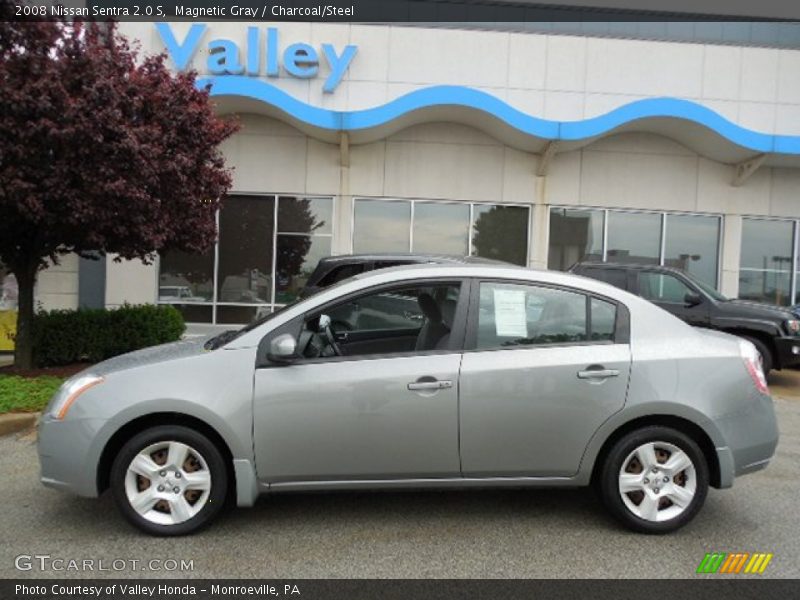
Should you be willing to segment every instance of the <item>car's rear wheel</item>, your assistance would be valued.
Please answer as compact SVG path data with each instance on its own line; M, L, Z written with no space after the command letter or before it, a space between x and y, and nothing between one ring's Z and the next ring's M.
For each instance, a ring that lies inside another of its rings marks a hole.
M225 503L228 485L228 478L224 459L218 448L206 437L193 429L181 426L159 426L144 431L132 437L122 448L113 462L110 480L113 497L122 514L137 527L149 534L167 536L193 533L211 522L217 515Z
M690 437L672 428L656 426L650 426L628 433L614 444L601 471L600 490L603 501L612 514L625 525L635 531L654 534L667 533L678 529L688 523L702 507L706 497L709 483L708 466L701 450Z
M758 352L761 359L761 364L764 375L767 376L774 366L774 362L772 353L766 344L761 340L759 338L747 336L741 336L745 339L753 344Z

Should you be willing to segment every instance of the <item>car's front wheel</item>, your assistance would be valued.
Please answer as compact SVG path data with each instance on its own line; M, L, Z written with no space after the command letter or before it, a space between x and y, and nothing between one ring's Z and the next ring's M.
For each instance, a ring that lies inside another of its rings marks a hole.
M218 448L204 435L188 427L167 425L154 427L139 433L126 442L113 462L110 479L112 494L121 513L138 528L152 535L183 535L195 532L212 521L224 505L228 486L228 477L224 459Z
M702 507L707 494L709 482L708 466L701 450L690 437L679 431L668 427L650 426L628 433L616 442L608 454L601 471L600 488L602 499L612 514L629 528L639 532L656 534L674 531L688 523Z

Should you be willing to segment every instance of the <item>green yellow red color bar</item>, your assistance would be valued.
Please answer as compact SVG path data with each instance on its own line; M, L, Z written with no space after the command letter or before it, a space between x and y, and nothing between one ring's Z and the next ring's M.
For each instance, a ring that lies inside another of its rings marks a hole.
M773 557L773 553L731 553L715 552L713 553L707 553L699 565L696 572L706 574L737 574L741 573L750 574L762 574L765 570Z

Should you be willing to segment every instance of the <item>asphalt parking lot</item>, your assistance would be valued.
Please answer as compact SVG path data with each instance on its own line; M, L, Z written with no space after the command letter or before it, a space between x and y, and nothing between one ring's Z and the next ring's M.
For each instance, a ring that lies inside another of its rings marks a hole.
M150 538L136 532L119 517L108 494L98 500L76 498L43 488L39 483L35 444L31 435L0 438L0 530L4 535L0 551L0 577L157 577L362 578L382 577L482 578L529 577L690 578L706 552L771 552L775 555L763 577L800 577L800 520L797 515L800 492L800 397L800 374L792 373L773 382L773 391L788 397L775 399L782 435L776 458L767 470L738 480L732 490L711 490L703 512L689 526L670 536L650 537L626 532L611 521L589 490L547 491L520 490L447 492L296 494L262 498L254 509L234 509L209 529L193 537L174 539ZM44 555L64 559L125 560L130 566L121 571L95 572L15 570L17 555ZM193 560L193 570L182 572L141 572L142 563L152 560Z

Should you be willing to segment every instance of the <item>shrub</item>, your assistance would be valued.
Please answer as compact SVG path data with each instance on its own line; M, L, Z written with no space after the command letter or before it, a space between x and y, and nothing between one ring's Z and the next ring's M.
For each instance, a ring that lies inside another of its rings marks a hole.
M85 361L96 362L121 354L146 347L178 340L186 329L181 312L171 306L139 305L125 305L116 309L89 309L40 311L35 316L33 326L34 362L40 367L62 365Z

